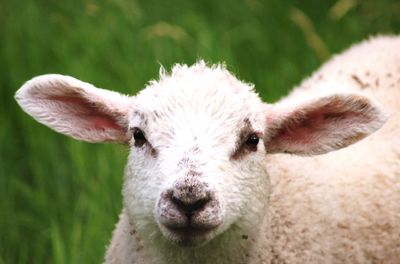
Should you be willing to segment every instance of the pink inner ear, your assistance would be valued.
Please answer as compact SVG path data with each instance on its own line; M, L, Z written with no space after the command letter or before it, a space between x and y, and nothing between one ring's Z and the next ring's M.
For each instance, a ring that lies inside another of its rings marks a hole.
M346 126L351 125L351 121L364 122L370 122L369 118L361 112L351 111L342 108L332 107L332 105L327 106L308 111L304 109L291 114L291 116L282 122L277 130L273 131L269 146L270 151L279 151L284 150L287 152L299 153L297 152L307 152L318 147L318 145L323 145L329 136L334 133L340 133L340 129L346 129ZM352 135L352 138L359 136L360 135Z
M300 117L300 114L295 114L295 116L286 120L282 123L280 128L275 132L271 140L272 144L282 143L286 142L291 144L295 143L300 145L307 144L311 141L311 133L316 130L322 125L320 113L312 113Z
M92 117L88 117L92 120L90 122L94 124L95 129L108 129L106 128L117 130L122 130L123 128L119 125L112 119L106 116L103 117L99 116L96 116Z
M337 112L332 112L335 110L328 107L323 107L305 114L301 112L296 113L290 118L284 121L282 125L279 129L274 136L274 138L278 138L281 140L294 141L298 144L307 144L314 140L316 136L320 136L323 131L330 128L328 124L341 120L348 118L351 115L356 115L355 113Z
M122 131L123 130L122 126L117 123L115 118L109 113L105 111L99 106L81 97L73 94L66 96L50 96L45 99L58 101L64 104L70 108L74 108L76 117L85 121L89 125L88 129L104 130L109 129Z

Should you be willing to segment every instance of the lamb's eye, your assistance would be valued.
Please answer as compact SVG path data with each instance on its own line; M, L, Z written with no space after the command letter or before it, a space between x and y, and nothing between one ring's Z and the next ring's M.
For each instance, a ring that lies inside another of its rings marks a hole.
M147 141L145 137L143 132L138 128L133 128L133 137L135 141L134 144L136 147L140 147L144 145L146 142Z
M257 150L257 146L259 142L259 138L257 134L255 133L253 133L249 135L245 143L247 147L249 147L250 150L255 151Z

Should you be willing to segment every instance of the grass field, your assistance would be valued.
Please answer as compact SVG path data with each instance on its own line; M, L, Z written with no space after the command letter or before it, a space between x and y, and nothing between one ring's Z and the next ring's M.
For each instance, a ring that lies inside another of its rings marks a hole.
M133 94L144 87L147 81L157 77L160 64L168 68L176 62L192 63L201 58L211 62L224 62L241 79L255 83L257 90L265 100L274 101L315 69L332 54L338 52L353 43L375 33L400 33L400 1L374 0L306 1L216 0L192 1L184 0L156 1L114 0L70 0L62 1L40 0L0 0L0 263L100 263L121 207L121 187L123 168L128 152L127 147L111 145L95 145L75 141L53 132L36 122L21 111L12 97L23 82L36 75L47 73L59 73L68 74L102 87Z

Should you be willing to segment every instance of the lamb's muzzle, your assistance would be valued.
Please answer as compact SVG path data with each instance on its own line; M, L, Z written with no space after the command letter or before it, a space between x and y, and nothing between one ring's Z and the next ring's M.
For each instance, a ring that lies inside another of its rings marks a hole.
M207 183L194 179L189 178L174 182L173 187L162 192L156 208L158 221L161 229L165 236L175 242L181 245L194 245L201 241L207 241L222 222L222 217L219 200L216 197L216 192L210 188Z

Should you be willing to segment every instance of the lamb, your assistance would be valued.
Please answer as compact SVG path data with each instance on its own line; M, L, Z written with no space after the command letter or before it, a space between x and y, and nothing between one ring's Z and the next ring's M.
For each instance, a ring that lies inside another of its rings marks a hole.
M208 66L201 61L191 66L175 65L170 74L161 69L159 80L150 82L145 89L133 97L101 89L71 77L53 74L36 77L24 84L16 94L16 99L22 108L40 122L59 132L80 140L91 142L115 142L129 145L130 153L126 167L123 188L123 209L105 257L105 262L111 264L194 263L400 263L400 36L380 36L365 41L336 56L298 86L286 97L274 104L263 103L250 84L238 80L221 65Z

